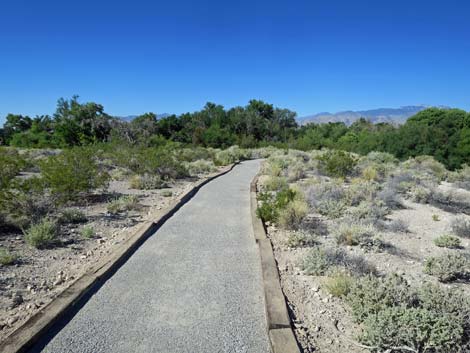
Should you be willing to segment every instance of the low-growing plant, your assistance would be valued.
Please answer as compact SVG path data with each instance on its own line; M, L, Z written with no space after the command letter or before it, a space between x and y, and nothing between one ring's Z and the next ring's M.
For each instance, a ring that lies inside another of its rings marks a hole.
M81 229L80 233L83 238L88 239L93 238L95 235L95 231L93 227L91 226L85 226Z
M354 281L354 277L353 277L345 271L340 269L337 269L325 279L324 284L327 291L332 295L336 297L342 297L346 296L349 292L352 285Z
M403 220L399 219L395 219L386 224L386 229L392 232L399 233L408 233L409 231L408 224Z
M438 222L436 221L440 221L440 219L439 215L435 214L432 215L432 220Z
M293 189L289 188L284 188L276 194L265 192L261 192L258 196L258 200L262 203L257 209L257 216L266 222L277 222L279 217L280 211L285 208L291 202L295 200L302 200L297 191Z
M368 181L374 181L378 180L379 176L377 169L372 166L368 166L362 170L362 178Z
M14 264L17 260L17 256L5 248L0 248L0 264L5 266Z
M214 161L201 159L196 161L188 162L185 166L191 176L197 176L205 174L211 173L217 170L213 162Z
M130 187L133 189L146 190L159 189L167 186L166 182L158 175L142 174L144 175L137 175L133 176L130 180Z
M271 176L266 179L264 183L264 186L267 191L277 191L288 187L287 180L283 177Z
M58 228L56 223L50 219L46 218L38 223L34 224L27 229L24 233L25 241L30 245L36 248L41 249L47 248L53 246L57 241Z
M470 238L470 221L463 217L458 217L453 219L452 219L450 223L450 227L453 233L458 236L461 237L466 238Z
M76 208L70 208L68 209L64 209L60 214L58 218L59 223L66 224L73 224L82 223L87 221L87 218L83 211L80 210Z
M324 275L329 273L334 268L341 267L355 275L376 274L377 271L374 266L367 262L363 257L350 255L341 249L332 249L328 248L324 249L320 248L313 248L303 260L302 267L306 274L311 275Z
M343 201L327 200L323 200L319 202L318 201L316 208L317 212L331 219L336 219L341 217L344 213L347 207L345 203Z
M461 240L458 238L454 236L446 234L444 234L434 239L434 244L439 247L443 247L453 249L457 249L461 247Z
M359 205L349 208L347 213L349 216L351 218L358 221L362 221L362 222L375 224L377 220L383 219L388 212L386 208L381 205L374 202L366 201L362 201Z
M126 195L114 200L109 202L107 206L107 209L109 213L114 214L118 214L122 212L133 210L138 208L139 204L139 200L137 196L135 195Z
M331 231L333 235L336 240L337 244L348 245L358 245L367 240L364 238L370 238L374 237L375 233L374 228L370 225L366 225L359 223L342 223Z
M428 188L421 185L417 185L413 187L412 187L410 191L410 195L412 200L415 202L419 203L426 204L430 202L432 198L432 191Z
M450 282L458 280L467 280L470 274L470 261L468 255L459 253L447 253L443 255L434 257L430 257L425 260L423 271L427 274L437 277L440 282Z
M313 246L317 244L317 238L315 234L300 231L294 232L293 232L288 235L288 238L285 245L291 248L302 247L306 247Z
M173 194L171 190L163 190L161 193L162 196L165 197L171 197Z
M300 225L302 221L308 213L308 207L307 203L303 200L294 200L289 202L286 206L279 211L278 221L281 226L288 229L297 229Z

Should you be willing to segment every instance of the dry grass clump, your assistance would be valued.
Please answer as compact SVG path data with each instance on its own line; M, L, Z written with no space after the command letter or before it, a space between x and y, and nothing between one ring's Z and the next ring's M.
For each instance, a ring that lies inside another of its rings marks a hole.
M167 183L158 175L153 175L145 173L147 174L133 176L130 180L130 186L132 189L147 190L158 189L166 187Z
M16 254L11 253L8 249L4 248L0 248L0 264L5 266L12 265L17 261L17 257Z
M24 232L24 236L26 243L36 248L41 249L47 248L53 246L57 242L58 228L56 222L50 219L46 218L41 221L31 226Z
M308 213L308 207L307 203L303 200L296 199L290 202L283 208L279 211L279 215L278 220L280 226L287 229L298 229L302 221Z
M114 214L114 215L118 214L122 212L133 210L138 208L139 206L139 200L137 196L135 195L127 195L119 198L115 200L109 202L107 206L107 210L110 214Z
M213 161L201 159L192 162L188 162L184 164L190 175L191 176L197 176L215 172L217 169L213 162Z
M324 281L324 286L328 292L332 295L336 297L342 297L346 296L349 292L355 280L356 279L346 271L341 269L335 269Z

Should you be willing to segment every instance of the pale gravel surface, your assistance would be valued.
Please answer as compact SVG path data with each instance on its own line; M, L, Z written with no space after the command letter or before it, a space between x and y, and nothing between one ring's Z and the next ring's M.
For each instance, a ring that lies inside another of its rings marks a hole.
M84 353L117 352L252 352L261 353L270 351L268 342L259 256L252 232L250 215L249 186L259 167L259 161L247 161L238 166L230 173L211 182L203 188L150 238L137 251L103 286L56 336L44 348L43 352L79 352Z

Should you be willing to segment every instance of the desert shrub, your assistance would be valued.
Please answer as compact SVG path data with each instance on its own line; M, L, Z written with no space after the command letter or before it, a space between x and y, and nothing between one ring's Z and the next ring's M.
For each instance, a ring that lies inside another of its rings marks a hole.
M395 173L390 175L387 179L384 189L389 189L397 192L398 193L405 193L411 189L411 188L417 184L417 180L411 173L406 171L399 170Z
M111 180L122 181L127 180L132 173L129 169L119 167L115 167L117 168L113 168L109 173L110 177Z
M51 198L46 192L44 183L42 179L37 177L30 178L20 178L13 180L8 191L3 193L3 199L0 201L2 210L5 216L6 222L20 229L28 227L30 224L39 222L43 218L53 212L55 208L55 204Z
M459 217L452 219L450 223L450 227L453 233L458 236L461 237L466 238L470 238L470 220L468 220L463 217Z
M470 301L462 292L452 289L445 289L436 285L426 284L418 288L412 288L402 276L391 275L384 278L370 277L361 278L351 284L346 300L350 307L354 318L357 322L362 323L363 331L360 337L362 343L374 347L373 351L382 352L386 351L401 352L406 352L410 350L418 352L454 352L456 347L462 347L467 344L469 339L468 332L469 325Z
M171 197L173 194L171 190L163 190L161 193L162 196L165 197Z
M444 234L434 239L434 244L439 247L443 247L452 249L456 249L461 247L461 240L455 236Z
M134 189L145 190L150 190L163 188L167 186L167 183L158 175L151 175L146 173L142 175L137 175L133 176L130 180L130 187Z
M449 181L453 182L457 187L462 188L468 190L470 190L470 166L466 164L464 165L463 165L461 169L456 171L449 174Z
M440 282L450 282L458 280L464 280L468 279L470 272L470 260L468 255L465 254L447 253L443 255L435 257L430 257L425 260L423 271L427 274L437 277Z
M332 231L332 233L338 244L353 245L359 245L363 238L368 237L373 237L375 231L373 227L369 225L365 225L358 223L341 223L340 225L335 227Z
M385 228L390 231L392 232L399 233L408 233L409 231L408 224L404 221L400 219L395 219L386 224Z
M57 224L52 220L46 218L38 223L31 225L24 233L26 243L36 248L41 249L50 247L54 245L57 241L58 229Z
M461 193L450 191L442 191L435 188L431 190L430 202L438 207L445 209L452 212L470 212L470 201L467 196Z
M351 275L343 270L338 269L332 272L324 281L324 285L327 291L332 295L336 297L343 297L348 294L353 283L354 279Z
M388 211L382 206L374 202L366 201L362 201L359 205L349 208L347 212L350 218L354 219L356 221L362 221L366 223L371 223L375 224L377 220L384 218Z
M438 222L436 221L440 221L440 219L438 215L437 214L433 214L432 216L432 220Z
M384 164L391 163L389 164L397 163L398 161L396 157L389 153L373 151L368 153L365 157L368 161L378 164Z
M303 200L294 200L289 202L286 206L279 211L278 221L281 226L288 229L297 229L302 221L308 213L308 207L307 203Z
M303 164L299 163L295 163L295 164L289 166L287 170L287 177L290 182L294 182L305 177L305 167Z
M303 260L302 267L306 274L311 275L323 275L328 274L328 272L335 268L340 267L355 275L375 274L376 270L374 266L368 263L363 257L350 255L341 249L331 249L313 248Z
M403 203L401 198L399 194L397 192L386 185L377 195L377 200L378 200L384 204L388 209L394 210L399 209L403 207Z
M318 157L320 164L319 166L322 171L328 175L334 177L340 177L344 178L352 172L354 167L357 163L355 158L350 154L346 152L338 150L334 150L332 151L328 151L322 155Z
M14 177L16 177L19 173L25 166L26 162L16 151L3 148L0 148L0 192L3 190L8 188Z
M91 226L85 226L81 229L80 233L83 238L88 239L93 238L95 235L95 231L93 227Z
M75 200L83 193L88 193L95 189L105 188L108 184L109 176L106 172L101 169L95 159L91 149L81 148L77 148L69 150L65 150L61 154L47 158L40 162L41 175L52 194L59 202L66 202L71 200Z
M4 248L0 248L0 264L5 266L14 264L17 260L17 256L9 251L8 249Z
M351 185L346 189L345 194L345 198L348 204L352 206L358 205L361 201L371 201L375 199L377 195L378 189L378 184L374 182L365 182L361 179L353 179Z
M399 352L405 352L409 351L420 352L434 352L451 353L455 352L455 346L456 342L460 342L464 333L462 327L459 323L454 321L452 316L439 314L432 311L420 308L388 307L376 314L368 316L365 320L363 325L364 329L360 338L361 342L367 345L373 346L375 351L380 352L390 351Z
M263 185L267 191L277 191L282 189L287 188L288 185L286 179L282 177L271 176L266 179Z
M241 149L237 146L233 146L229 148L228 149L216 152L214 160L215 165L226 165L230 164L249 158L248 153L249 152Z
M331 219L341 218L347 207L345 203L341 201L327 200L323 200L318 203L318 204L316 208L317 212Z
M213 160L216 154L216 150L210 148L206 148L194 146L190 148L182 148L178 149L178 160L186 162L195 162L200 160L204 160L211 161Z
M432 191L428 188L424 186L420 185L415 185L417 186L413 186L410 190L410 194L411 198L414 202L425 204L426 204L430 202L432 198Z
M295 200L302 200L297 191L290 188L284 188L275 195L271 193L263 192L258 195L258 200L262 203L257 209L257 216L264 221L269 222L277 222L279 217L280 211L286 207L290 203Z
M117 214L128 211L133 210L138 208L139 204L139 200L137 196L135 195L127 195L111 201L107 204L107 211L111 214Z
M310 233L302 232L296 231L298 232L294 232L290 233L286 242L286 246L291 247L289 248L303 247L307 247L312 246L317 244L317 239L315 235Z
M212 161L199 159L195 161L191 162L185 164L186 168L191 176L197 176L199 175L211 173L217 170L217 169Z
M362 178L368 181L375 181L379 179L379 174L376 168L372 167L373 166L369 166L365 168L364 168L361 173L362 174Z
M69 208L71 209L66 209L60 212L60 214L58 218L59 223L66 224L71 224L82 223L87 221L87 218L85 214L80 210L76 208Z
M322 183L320 184L312 185L307 192L307 198L309 205L317 211L317 212L330 218L339 218L344 212L347 206L347 196L345 190L339 186L333 183Z
M431 156L418 156L414 158L410 158L401 165L405 168L416 174L422 178L428 178L434 179L439 181L444 179L447 174L447 170L444 165L437 161Z
M369 276L359 279L351 286L350 291L346 299L356 321L361 322L365 320L370 315L377 314L388 307L397 306L412 307L416 299L416 295L410 290L410 286L403 277L396 275L392 275L384 278Z

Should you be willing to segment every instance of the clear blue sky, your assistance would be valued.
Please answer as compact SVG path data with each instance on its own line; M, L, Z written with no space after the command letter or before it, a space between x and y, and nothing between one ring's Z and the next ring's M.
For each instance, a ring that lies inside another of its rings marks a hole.
M82 100L102 103L108 113L118 115L140 114L147 111L177 113L199 109L209 100L228 107L246 104L249 99L256 98L297 111L300 116L321 111L354 110L415 104L448 105L470 110L470 4L467 0L425 1L363 1L359 0L329 1L277 1L213 0L209 1L93 0L69 1L5 0L0 3L0 119L10 112L34 115L53 113L57 99L78 94Z

